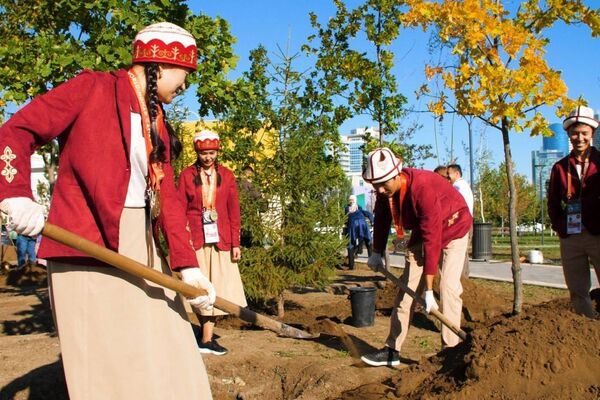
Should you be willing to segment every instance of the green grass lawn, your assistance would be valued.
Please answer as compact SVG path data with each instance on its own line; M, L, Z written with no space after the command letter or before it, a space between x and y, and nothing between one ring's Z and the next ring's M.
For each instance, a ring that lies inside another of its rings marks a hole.
M540 234L524 234L518 237L519 248L520 256L527 257L529 251L536 249L542 252L544 259L544 263L560 265L560 256L559 237L555 235L550 236L550 231L546 231L544 235L544 245L541 244L541 238ZM503 236L494 234L492 237L492 259L498 261L511 261L510 236L507 234ZM388 244L390 251L393 247L394 234L388 237ZM469 243L469 250L471 253L471 247L472 243Z
M533 250L536 249L541 251L545 260L552 261L557 264L560 263L560 256L559 239L557 235L550 236L549 232L544 233L544 245L541 244L541 238L540 234L526 234L518 237L520 256L527 256L529 250ZM504 260L508 261L511 257L510 238L508 235L503 236L499 235L492 235L492 252L494 260Z

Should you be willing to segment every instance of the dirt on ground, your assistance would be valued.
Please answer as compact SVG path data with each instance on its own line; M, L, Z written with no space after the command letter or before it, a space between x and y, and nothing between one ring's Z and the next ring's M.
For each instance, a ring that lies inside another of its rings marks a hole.
M257 329L232 317L220 320L215 330L221 344L231 351L225 356L204 356L214 399L360 399L599 399L600 395L600 323L571 313L566 291L526 287L524 309L518 316L512 316L512 285L476 280L464 281L464 328L471 338L452 349L441 349L438 323L430 319L417 307L408 336L401 351L402 365L394 368L371 368L360 362L359 356L382 347L388 333L389 319L396 290L393 285L360 264L355 271L338 271L336 280L324 290L305 288L285 293L286 312L283 322L320 335L317 339L303 340L280 337L273 332ZM60 358L60 349L52 321L43 266L34 266L0 275L0 399L68 399ZM354 286L376 286L377 292L374 326L353 327L348 289ZM256 306L255 310L264 314L271 312L271 308ZM190 315L194 329L198 331L195 317Z

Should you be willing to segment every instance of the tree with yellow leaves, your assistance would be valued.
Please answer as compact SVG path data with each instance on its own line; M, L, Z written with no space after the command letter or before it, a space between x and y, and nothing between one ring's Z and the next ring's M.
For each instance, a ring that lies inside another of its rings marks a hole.
M574 101L567 97L567 85L561 80L560 72L551 68L545 60L545 50L548 40L544 35L545 31L559 21L569 24L583 23L589 26L594 37L600 34L600 17L597 11L590 9L580 0L528 0L521 3L514 12L506 8L501 0L448 0L440 1L406 0L407 10L403 17L406 26L419 26L425 29L433 29L442 45L449 47L457 62L453 65L434 65L425 67L426 76L431 79L438 77L442 79L445 88L429 106L430 111L440 116L447 112L455 112L460 115L476 117L488 125L499 130L502 134L509 193L509 221L511 237L512 269L514 284L514 298L513 313L520 313L522 304L522 281L516 230L517 195L515 185L509 133L528 130L532 136L540 134L550 134L547 121L540 111L540 106L557 106L557 116L574 106ZM429 92L428 86L424 86L420 92ZM449 95L453 97L453 102L448 100Z

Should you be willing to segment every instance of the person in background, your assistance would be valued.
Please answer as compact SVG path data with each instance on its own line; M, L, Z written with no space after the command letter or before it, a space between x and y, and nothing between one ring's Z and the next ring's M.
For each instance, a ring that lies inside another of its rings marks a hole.
M18 269L24 268L28 264L34 264L37 262L36 251L36 244L37 236L29 236L18 234L16 239L17 255L18 265Z
M357 204L356 195L349 195L349 203L345 208L345 212L347 216L347 221L345 231L348 237L348 243L347 247L348 255L348 268L353 271L354 267L354 260L357 253L362 252L363 243L367 249L368 255L371 256L371 233L366 221L367 218L372 225L373 223L373 214L366 210L364 210Z
M441 166L437 166L433 171L441 176L446 179L449 180L448 171L446 166L440 165Z
M462 195L469 209L471 216L473 216L473 211L474 197L470 186L466 180L462 176L462 170L459 164L452 164L447 166L447 175L454 188ZM467 246L465 261L462 274L464 278L468 279L470 273L468 248ZM472 238L473 226L471 226L469 232L469 242Z
M218 163L218 155L220 148L219 135L209 130L203 130L194 137L194 147L197 154L197 161L183 170L179 178L178 190L180 198L184 203L189 226L197 259L204 275L208 277L221 297L243 307L247 305L245 294L237 262L241 259L240 238L240 208L235 177L231 171ZM227 314L219 310L213 309L196 312L202 328L202 337L199 346L200 352L217 355L224 355L229 351L214 339L214 328L217 317Z
M438 271L438 264L442 255L440 286L441 312L455 326L460 326L462 307L462 287L460 279L467 245L469 228L472 224L472 217L462 196L438 174L430 171L402 167L402 163L388 148L382 147L369 153L363 179L372 184L377 193L377 197L374 211L375 219L372 256L368 258L368 266L375 271L384 268L382 255L386 248L388 235L392 222L399 238L403 237L403 228L411 229L411 235L405 252L405 267L401 279L412 291L418 291L424 277L426 313L438 308L433 291L433 280ZM370 366L392 366L400 364L400 351L410 325L413 301L411 297L399 289L390 320L390 329L384 348L360 358ZM457 346L460 338L444 325L442 329L442 346L447 347Z
M593 110L585 106L578 106L562 123L572 146L571 153L554 164L551 171L547 197L548 213L552 226L560 238L560 247L563 272L573 308L575 312L591 318L598 316L593 307L590 295L591 282L590 271L590 261L594 268L596 275L600 281L600 153L592 144L594 132L600 124L595 118Z
M208 294L189 300L193 307L211 309L217 294L199 268L186 226L185 212L176 193L171 162L181 152L181 144L168 124L162 106L170 103L185 88L187 75L197 69L197 50L195 40L189 32L171 23L163 22L147 26L138 33L133 42L133 64L130 68L111 72L84 71L76 77L34 99L0 127L0 148L4 153L0 160L0 210L8 214L16 231L22 235L34 236L41 232L45 224L43 207L32 200L29 156L40 146L56 138L61 148L57 178L47 221L91 241L135 260L161 273L171 274L169 267L158 255L152 232L159 227L168 243L170 268L179 272L186 283L204 289ZM200 353L195 350L195 338L180 297L173 292L95 260L83 253L45 238L40 245L39 256L48 260L50 300L60 342L61 355L70 400L139 399L152 400L175 399L208 399L212 397L207 374Z

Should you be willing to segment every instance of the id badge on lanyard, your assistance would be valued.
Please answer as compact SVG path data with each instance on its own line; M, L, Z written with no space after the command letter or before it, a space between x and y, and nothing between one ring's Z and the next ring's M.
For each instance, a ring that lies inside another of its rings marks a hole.
M565 209L566 212L567 234L571 235L574 234L580 234L582 231L582 215L581 192L583 191L585 184L585 179L589 163L587 156L580 176L581 187L580 190L579 198L575 199L571 198L572 194L572 177L571 173L570 162L568 163L567 180L567 195L568 200Z
M217 223L213 222L214 223L207 223L203 224L204 235L205 243L206 244L218 243L219 239L218 229L217 227Z
M581 203L581 202L578 198L577 200L570 200L566 205L567 230L567 234L580 234L582 231Z

